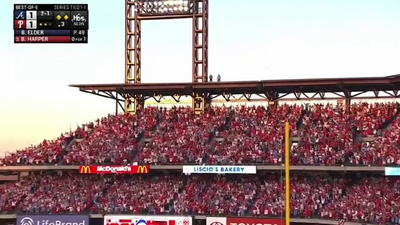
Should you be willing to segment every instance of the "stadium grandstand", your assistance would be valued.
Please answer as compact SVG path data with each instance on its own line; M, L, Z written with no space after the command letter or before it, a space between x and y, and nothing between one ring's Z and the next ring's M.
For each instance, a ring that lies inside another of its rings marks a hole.
M199 219L203 219L210 215L231 217L251 221L256 218L262 221L281 221L284 216L285 205L284 158L284 123L289 122L291 130L290 160L291 164L291 221L298 223L336 224L343 219L349 224L357 223L394 223L398 220L399 180L384 176L398 174L396 167L400 162L400 128L399 105L387 94L381 98L355 96L352 101L328 98L298 100L285 98L262 102L259 98L245 106L237 97L224 105L219 100L197 116L189 105L164 107L167 103L160 101L161 107L152 102L135 114L123 113L99 118L53 140L45 140L41 143L8 155L0 160L3 177L14 177L16 181L3 181L1 188L1 211L12 218L13 214L91 214L94 220L104 214L163 215L192 215ZM390 83L397 85L396 77L374 78L371 84ZM312 89L317 90L321 80L308 80ZM344 86L356 87L356 80L343 80ZM143 165L150 165L149 170L137 170ZM370 89L364 78L362 89ZM215 172L219 168L225 168L227 172Z
M84 92L112 99L116 102L116 113L87 123L58 137L8 154L0 160L0 206L4 223L23 225L86 225L90 224L119 225L254 225L313 224L400 224L400 180L392 177L400 174L400 134L399 99L400 75L371 78L356 78L246 81L238 82L210 82L208 78L207 32L208 0L193 0L184 13L146 12L142 6L144 1L127 1L127 53L125 84L98 84L70 85ZM140 60L140 20L187 18L203 21L203 27L193 27L193 35L203 35L201 45L194 39L193 52L202 51L202 57L193 56L193 82L160 84L141 83ZM285 126L288 122L290 130L290 158L285 158ZM290 186L285 183L285 160L290 162ZM286 205L286 190L290 190L290 207ZM289 207L290 220L286 216Z

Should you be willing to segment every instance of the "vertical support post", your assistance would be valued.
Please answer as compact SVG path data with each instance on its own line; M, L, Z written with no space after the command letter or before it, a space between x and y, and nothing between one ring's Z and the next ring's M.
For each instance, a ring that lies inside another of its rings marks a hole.
M350 111L351 103L351 98L346 98L345 101L345 108L348 113Z
M351 102L352 95L351 91L346 88L343 88L343 93L345 97L345 108L347 112L350 110Z
M290 141L290 127L289 122L286 122L285 131L285 180L286 184L285 187L286 194L285 192L286 202L286 218L285 216L286 225L290 225Z
M137 13L134 13L135 7L135 0L126 0L126 18L125 41L126 56L125 61L125 84L134 84L141 83L141 20L137 18ZM127 113L136 114L137 109L144 105L144 101L141 101L140 97L136 96L132 96L125 99L125 112Z
M134 50L134 64L133 83L135 83L136 84L141 83L141 27L142 21L137 18L135 13L134 26L135 26L134 31L134 45L135 43Z
M208 81L208 9L208 0L193 0L195 5L193 14L192 23L193 46L192 53L192 83L203 83ZM194 93L192 106L195 114L199 114L203 113L207 103L210 103L205 97L206 93Z
M208 79L208 39L209 41L208 34L208 23L209 9L208 0L202 0L202 48L202 58L203 62L202 67L202 81L207 83Z
M118 93L116 93L115 107L115 114L117 117L118 113Z

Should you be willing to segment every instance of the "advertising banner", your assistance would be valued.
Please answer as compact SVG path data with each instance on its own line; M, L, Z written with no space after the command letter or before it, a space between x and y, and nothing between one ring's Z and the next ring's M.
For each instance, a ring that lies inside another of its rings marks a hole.
M84 174L111 174L115 173L122 174L145 174L149 173L150 170L150 166L141 165L123 166L104 165L102 166L80 166L79 169L79 173Z
M16 225L89 225L89 215L17 215Z
M126 224L135 225L192 225L192 217L186 216L151 216L129 215L105 215L104 218L104 224L107 225L128 225Z
M231 217L233 218L228 217L227 220L227 225L285 225L285 220L283 219L271 219L253 218L244 218L246 217L239 218L241 217L237 218Z
M400 176L400 167L385 167L385 176Z
M199 166L183 166L183 173L201 173L206 174L204 173L212 174L210 173L221 174L256 174L256 166L212 166L203 165Z
M225 217L206 217L206 225L227 225L227 218Z

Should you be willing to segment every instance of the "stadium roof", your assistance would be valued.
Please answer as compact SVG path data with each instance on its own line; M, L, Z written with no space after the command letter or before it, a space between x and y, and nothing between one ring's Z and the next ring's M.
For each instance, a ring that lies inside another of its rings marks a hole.
M243 94L249 101L252 94L264 97L270 99L274 95L278 99L293 93L299 100L302 93L306 98L319 98L324 99L325 93L333 93L339 98L355 98L361 94L368 92L374 92L376 98L381 91L392 97L399 97L400 81L400 74L383 77L336 78L304 79L270 80L248 81L232 81L218 82L196 83L151 83L129 84L120 83L114 84L71 84L70 87L76 87L81 91L120 101L131 96L142 96L144 100L158 96L162 97L167 96L178 96L191 95L194 93L208 94L211 99L221 96L223 96L228 100L225 95L238 95ZM315 93L311 96L305 95L304 93ZM124 99L118 99L118 94Z

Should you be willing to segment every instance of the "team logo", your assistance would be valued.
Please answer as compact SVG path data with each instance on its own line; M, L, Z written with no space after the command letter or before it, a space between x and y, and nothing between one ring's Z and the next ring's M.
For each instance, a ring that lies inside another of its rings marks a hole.
M15 11L15 19L18 20L25 20L26 18L26 12L24 11Z
M15 20L15 26L14 24L15 29L19 29L21 30L26 29L26 20Z

